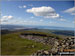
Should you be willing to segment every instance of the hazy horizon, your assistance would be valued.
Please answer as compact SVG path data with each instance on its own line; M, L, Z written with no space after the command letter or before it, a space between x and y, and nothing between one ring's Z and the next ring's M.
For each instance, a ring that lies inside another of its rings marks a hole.
M16 28L21 29L25 29L29 28L27 29L32 28L41 29L45 29L58 30L73 30L74 32L74 28L70 27L63 27L51 26L45 26L33 25L1 25L1 28L4 29L12 29L10 28L14 29L18 29Z

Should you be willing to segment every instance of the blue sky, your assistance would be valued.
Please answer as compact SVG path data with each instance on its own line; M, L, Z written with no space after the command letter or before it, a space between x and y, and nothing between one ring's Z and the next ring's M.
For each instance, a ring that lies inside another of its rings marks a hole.
M6 24L21 25L30 25L45 26L51 26L66 27L70 27L74 28L74 22L75 24L74 19L75 12L74 14L75 11L74 8L75 8L74 6L74 2L72 1L22 1L24 2L20 1L4 1L2 2L1 3L1 10L2 8L1 13L2 11L1 16L1 24Z

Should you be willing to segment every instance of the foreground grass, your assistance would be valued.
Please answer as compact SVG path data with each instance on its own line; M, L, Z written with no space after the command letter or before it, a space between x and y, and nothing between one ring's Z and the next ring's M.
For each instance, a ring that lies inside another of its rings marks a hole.
M12 33L10 34L6 34L1 36L1 54L4 55L29 55L34 53L38 51L39 50L44 49L48 50L52 47L45 45L44 45L41 43L35 42L31 40L23 39L20 37L19 36L20 33ZM34 45L34 48L31 46Z

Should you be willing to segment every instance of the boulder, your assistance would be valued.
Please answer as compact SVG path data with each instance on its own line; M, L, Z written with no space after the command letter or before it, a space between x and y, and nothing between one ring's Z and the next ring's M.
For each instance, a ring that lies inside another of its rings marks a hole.
M48 55L50 53L48 51L44 51L44 54Z

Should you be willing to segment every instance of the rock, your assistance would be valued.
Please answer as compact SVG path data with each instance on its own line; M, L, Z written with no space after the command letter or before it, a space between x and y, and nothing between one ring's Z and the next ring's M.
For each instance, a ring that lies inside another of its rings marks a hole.
M57 41L55 41L55 45L59 45L59 42Z
M44 52L47 56L49 53L48 51L44 51Z
M36 46L32 45L32 49L33 48Z

